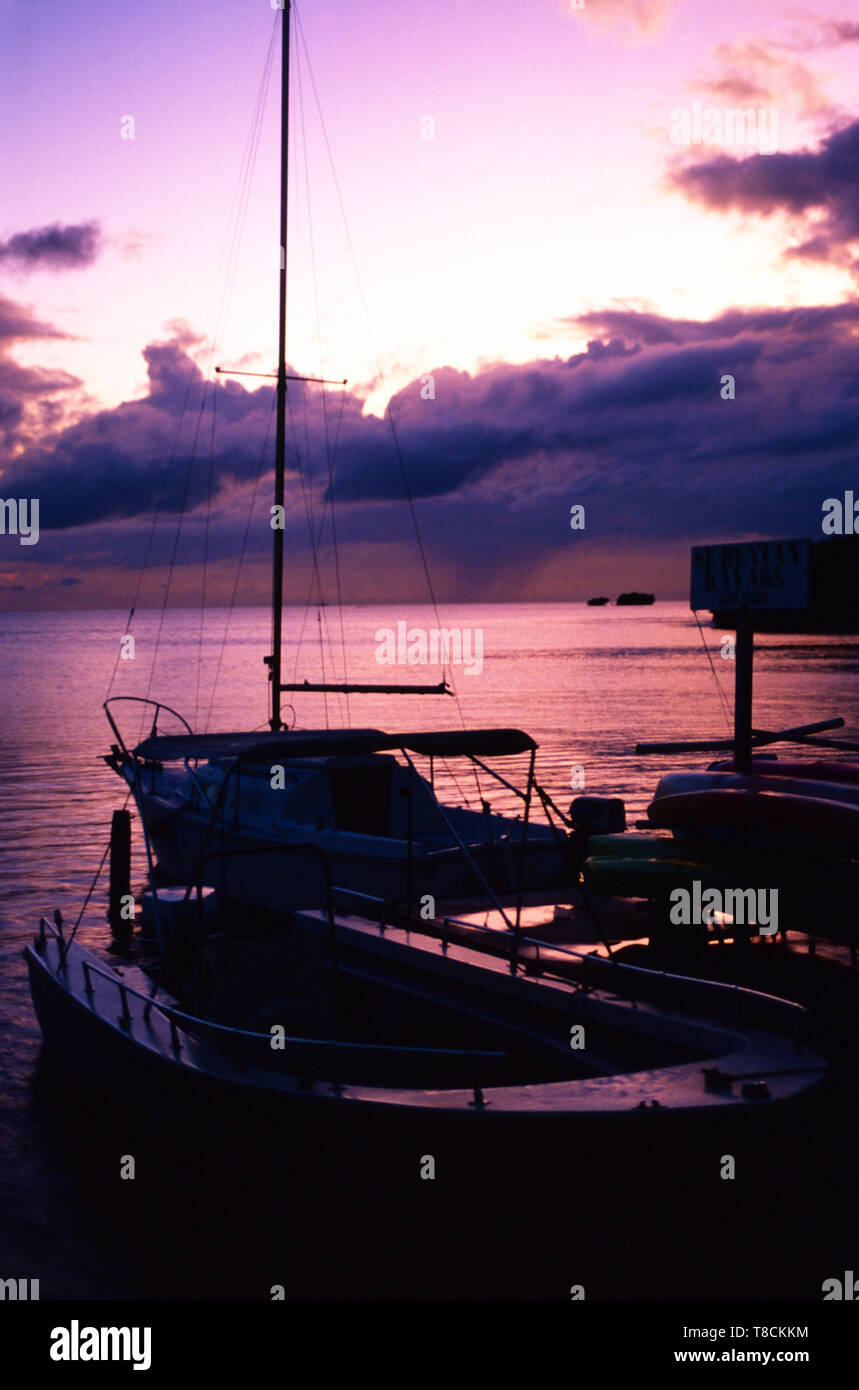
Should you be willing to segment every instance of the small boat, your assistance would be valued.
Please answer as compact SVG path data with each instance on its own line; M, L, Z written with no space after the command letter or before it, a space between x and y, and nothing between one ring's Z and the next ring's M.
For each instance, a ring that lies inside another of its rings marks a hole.
M222 898L279 913L319 904L327 894L320 865L325 862L341 891L413 903L427 893L442 904L477 892L513 893L560 885L565 875L570 847L569 832L555 824L531 822L530 811L535 792L533 739L519 730L384 733L374 729L161 735L157 730L128 750L108 709L119 742L105 761L126 780L136 799L147 844L164 883L212 885ZM513 785L485 760L528 753L529 768L521 818L493 814L486 801L481 811L442 804L434 789L433 760L457 758L508 786ZM429 759L429 777L419 775L413 757Z
M596 596L598 597L593 597L587 600L587 606L603 606L609 604L609 598L606 596Z
M620 594L616 601L616 606L647 606L652 605L655 601L655 595L641 592L631 591Z
M544 1146L579 1131L590 1158L624 1140L654 1143L652 1131L676 1117L721 1138L775 1107L802 1102L826 1073L823 1059L799 1040L805 1009L774 997L620 964L515 936L506 959L453 936L453 930L405 928L330 910L296 915L294 936L272 935L259 942L213 941L208 952L229 978L232 1019L190 1014L134 965L110 966L43 918L35 941L24 949L33 1000L45 1041L82 1082L164 1123L223 1128L224 1114L235 1131L255 1122L273 1143L297 1115L361 1125L372 1119L377 1140L385 1130L417 1135L422 1143L441 1131L492 1140L509 1131L532 1136L534 1162ZM337 1022L320 1038L306 1010L304 1030L288 1037L282 1023L298 1016L279 992L287 978L293 994ZM237 1008L257 1026L234 1021ZM300 956L304 963L301 982L294 969Z

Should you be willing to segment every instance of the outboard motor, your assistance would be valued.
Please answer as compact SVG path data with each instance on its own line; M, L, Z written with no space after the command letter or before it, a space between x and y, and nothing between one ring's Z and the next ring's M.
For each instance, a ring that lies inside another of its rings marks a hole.
M621 833L626 830L625 804L621 798L582 796L572 800L569 814L574 826L588 835Z
M616 833L626 829L625 805L622 799L590 796L582 796L574 799L570 806L569 814L573 827L568 836L566 871L578 880L581 869L589 853L589 840L592 835Z

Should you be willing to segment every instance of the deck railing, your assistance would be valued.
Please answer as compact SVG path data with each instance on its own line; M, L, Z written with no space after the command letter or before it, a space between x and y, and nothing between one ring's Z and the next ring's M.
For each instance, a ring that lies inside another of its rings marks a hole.
M782 1011L791 1026L795 1052L802 1051L801 1030L808 1016L808 1009L797 1002L738 984L656 970L549 942L505 928L492 933L501 941L515 938L520 952L522 946L534 947L535 957L523 961L517 951L516 970L522 965L526 972L567 985L582 988L582 983L552 970L550 961L541 965L540 952L561 955L610 972L614 981L636 978L654 983L657 995L662 993L662 1007L666 1007L669 986L680 985L693 987L701 992L711 992L726 1003L726 1011L737 1028L753 1007ZM449 947L451 927L464 934L475 933L473 924L451 916L442 918L440 934L438 925L408 920L386 921L390 904L372 895L334 886L332 891L335 896L355 898L375 906L374 921L378 918L380 934L390 925L412 933L439 936L444 950ZM632 1003L645 1001L611 990ZM456 944L467 947L469 943L457 934ZM609 987L609 976L604 981Z
M156 1010L170 1024L172 1049L177 1058L182 1049L179 1031L201 1040L195 1035L206 1031L220 1035L232 1046L236 1054L232 1060L244 1071L246 1061L242 1048L243 1042L264 1043L270 1051L274 1040L271 1033L263 1033L218 1023L189 1014L131 986L113 971L89 961L82 961L84 991L95 1009L91 976L95 974L115 987L119 993L122 1010L118 1022L128 1032L134 1020L128 1005L129 995L144 1002L143 1019L148 1022L152 1009ZM285 1036L276 1040L296 1050L305 1049L329 1050L333 1054L335 1071L334 1079L317 1077L313 1080L330 1079L335 1090L341 1090L340 1070L343 1053L354 1059L359 1053L382 1058L433 1058L471 1062L473 1105L479 1108L485 1104L482 1091L480 1063L509 1060L509 1052L474 1049L448 1049L396 1044L351 1042L341 1040ZM63 932L42 916L40 920L40 945L44 947L47 930L62 946ZM68 969L68 960L62 957L57 971ZM298 1076L299 1085L305 1079ZM313 1079L305 1083L312 1087Z

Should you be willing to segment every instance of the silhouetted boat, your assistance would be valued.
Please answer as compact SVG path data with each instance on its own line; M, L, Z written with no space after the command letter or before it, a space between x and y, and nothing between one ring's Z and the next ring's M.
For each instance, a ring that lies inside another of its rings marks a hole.
M149 851L156 857L162 882L212 885L222 898L277 912L318 905L324 899L323 856L339 889L413 904L427 893L439 904L478 892L512 893L562 884L570 842L565 828L531 821L536 743L520 730L387 733L369 729L239 734L152 734L130 751L120 742L105 761L125 779L136 798ZM529 755L522 818L443 804L433 790L433 760L458 758L509 785L506 774L496 774L487 758ZM429 760L430 777L422 776L413 763L415 755Z
M652 594L631 591L620 594L616 601L616 606L648 606L653 604L656 597Z
M461 896L481 883L506 892L558 883L566 860L566 832L529 819L537 793L533 740L517 731L500 729L447 734L422 731L394 734L371 729L286 730L282 718L281 697L284 692L411 695L452 695L446 681L430 684L283 681L282 612L285 532L272 524L272 653L265 657L271 694L269 735L255 730L194 733L183 716L154 700L137 701L153 711L149 738L127 745L111 708L138 697L115 697L104 705L116 741L106 759L135 796L149 856L156 858L163 880L182 885L204 879L226 896L251 905L284 910L321 901L321 879L314 867L314 849L325 852L338 886L392 900L430 893L441 899ZM445 805L434 795L433 758L464 757L494 778L481 759L524 752L531 754L526 786L512 789L504 776L497 779L522 799L522 818L493 814L480 787L481 811ZM286 348L287 173L290 10L287 5L282 20L280 247L274 515L284 504L287 379ZM410 760L415 751L429 757L429 779L419 775ZM182 733L165 732L158 724L162 715L182 726ZM311 847L301 865L291 851L296 842ZM466 843L471 853L467 863L458 852ZM397 764L396 751L408 766Z
M220 1131L257 1123L273 1144L297 1116L367 1122L422 1136L453 1130L491 1145L492 1135L513 1127L531 1136L533 1162L547 1145L578 1131L596 1166L602 1145L651 1140L650 1129L677 1116L723 1139L736 1123L741 1131L763 1098L770 1109L802 1100L826 1072L823 1059L800 1042L803 1008L768 996L589 958L519 936L511 943L523 961L531 950L527 973L512 971L508 959L462 940L411 924L407 928L331 910L297 915L292 934L216 944L212 949L226 952L232 1022L188 1013L133 965L112 968L43 918L35 942L25 948L33 1000L45 1040L82 1084L103 1092L141 1118ZM294 1017L297 998L304 1004L305 1029L287 1037L283 1021ZM311 1030L324 1015L337 1023L320 1037ZM234 1021L237 1008L256 1022L250 1027ZM580 1027L587 1046L570 1041ZM251 952L250 968L242 969L241 954ZM285 979L293 994L282 997Z

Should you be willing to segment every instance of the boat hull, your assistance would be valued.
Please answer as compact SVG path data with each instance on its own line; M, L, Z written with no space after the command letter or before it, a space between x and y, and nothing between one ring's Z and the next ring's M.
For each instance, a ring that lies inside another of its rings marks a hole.
M722 1296L802 1296L836 1242L818 1207L806 1233L801 1210L785 1223L784 1207L813 1173L801 1136L815 1133L821 1087L794 1088L788 1102L720 1104L714 1095L700 1108L639 1106L649 1077L627 1078L630 1091L623 1109L547 1114L526 1108L506 1115L487 1093L485 1106L376 1106L318 1087L284 1096L280 1105L235 1078L203 1075L187 1050L175 1057L150 1055L168 1041L159 1022L149 1048L138 1017L124 1030L103 991L89 1004L78 987L83 956L73 944L66 973L57 969L56 947L49 941L45 951L27 948L31 990L46 1043L81 1089L106 1097L123 1114L119 1152L139 1153L142 1173L159 1171L173 1228L188 1205L221 1227L215 1269L201 1268L181 1242L172 1256L180 1297L203 1296L213 1280L221 1296L267 1298L272 1284L286 1284L288 1297L389 1298L535 1297L568 1299L576 1285L590 1298ZM732 1154L743 1182L719 1182L724 1153ZM160 1262L153 1275L162 1298L168 1275ZM229 1230L237 1249L224 1259ZM772 1231L762 1242L761 1221Z

